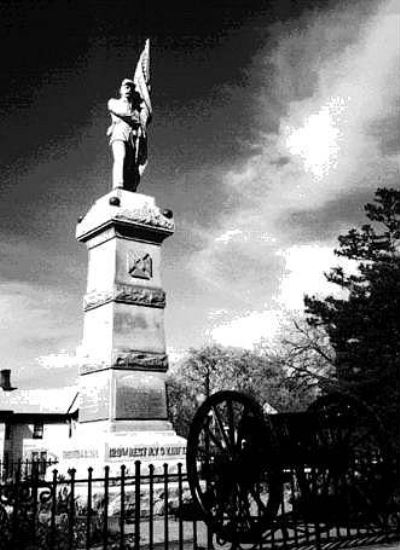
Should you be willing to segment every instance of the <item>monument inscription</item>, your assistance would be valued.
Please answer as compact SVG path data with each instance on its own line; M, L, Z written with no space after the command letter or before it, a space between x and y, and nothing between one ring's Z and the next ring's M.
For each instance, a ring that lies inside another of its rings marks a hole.
M95 373L90 377L86 377L82 382L82 388L80 394L80 400L79 415L80 421L91 421L109 418L110 413L109 410L109 384L107 380Z
M165 393L164 383L156 376L135 372L130 375L122 377L118 380L116 395L116 419L138 419L142 420L159 419L166 419L167 415Z
M170 446L157 445L153 446L117 446L108 448L108 459L114 459L133 458L140 459L164 459L171 457L184 456L186 453L186 446L172 445Z

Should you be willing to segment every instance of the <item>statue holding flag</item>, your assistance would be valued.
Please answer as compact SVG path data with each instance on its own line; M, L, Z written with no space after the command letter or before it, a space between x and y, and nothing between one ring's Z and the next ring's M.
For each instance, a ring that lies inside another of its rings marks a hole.
M108 108L112 121L107 133L110 137L110 141L113 157L113 165L112 178L113 188L121 188L132 191L136 191L141 177L147 164L147 127L151 120L152 110L150 98L150 68L149 39L147 39L138 61L133 79L126 78L122 81L119 99L109 99Z

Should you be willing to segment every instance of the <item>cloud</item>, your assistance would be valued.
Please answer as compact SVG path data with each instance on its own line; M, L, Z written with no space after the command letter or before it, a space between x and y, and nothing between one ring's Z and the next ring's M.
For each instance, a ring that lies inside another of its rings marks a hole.
M228 346L251 348L262 339L266 337L271 340L279 333L282 316L282 312L278 310L271 310L262 312L249 312L245 315L239 316L228 322L214 327L209 330L209 338L220 344Z
M355 268L354 262L342 257L335 256L332 247L314 245L296 245L277 252L285 259L285 265L284 272L281 278L279 291L275 301L289 311L302 311L304 304L304 295L318 295L322 297L328 294L338 295L340 293L337 288L326 280L324 273L328 273L333 266L342 266L346 272L354 272Z
M217 209L213 226L203 233L201 249L193 252L189 261L193 275L214 294L214 309L225 308L231 312L231 318L211 330L219 341L247 341L263 327L272 326L269 313L278 307L301 308L302 294L325 290L323 271L338 263L331 253L338 234L347 230L342 221L360 217L360 207L353 198L373 193L377 186L398 184L399 147L384 147L381 135L375 128L393 127L392 117L400 118L396 106L400 98L399 50L400 34L400 15L395 2L391 0L379 4L351 3L339 4L336 9L308 13L286 27L280 26L272 30L276 46L257 55L252 70L259 75L265 70L265 83L250 93L248 101L253 101L258 110L254 115L254 123L259 132L248 157L239 161L229 169L216 168L214 176L234 206L229 210ZM324 217L317 215L336 202L345 210L337 221L329 220L329 234L325 229ZM294 223L295 215L300 216L307 211L310 227L304 219L303 226Z
M46 370L71 368L77 370L79 366L79 357L77 354L62 350L63 351L58 352L40 356L36 358L37 363Z
M343 296L343 291L327 281L324 275L334 266L342 266L346 272L356 272L356 264L345 258L335 256L332 246L312 245L295 245L282 250L278 250L276 254L284 259L284 263L279 288L271 304L266 304L268 308L261 311L247 312L241 315L231 316L228 310L216 310L210 312L209 317L212 327L208 329L207 334L209 338L223 345L250 348L262 340L274 344L282 333L292 323L292 319L302 315L304 307L304 294L323 297L327 295Z
M337 167L341 147L341 143L344 137L343 132L340 127L343 123L344 114L348 108L349 97L346 98L340 97L331 97L325 105L323 105L319 111L308 116L303 126L295 129L282 123L282 132L285 136L285 143L288 150L292 155L297 155L303 160L305 172L310 172L317 180L330 173L328 172Z
M391 176L391 170L398 164L399 156L382 155L380 137L371 133L370 128L378 120L383 121L388 115L399 116L396 107L399 96L400 77L398 69L400 50L400 14L394 10L395 2L385 2L374 16L370 17L361 24L357 42L350 42L334 58L328 54L324 62L320 62L318 69L318 83L311 97L290 102L287 116L281 120L280 142L298 162L299 169L304 171L296 187L296 194L300 204L306 204L310 200L317 207L341 193L346 193L355 185L377 186L371 177L371 171L380 177Z
M219 308L221 309L216 309L209 311L208 316L209 319L211 320L220 319L228 315L228 311L225 309Z
M215 242L227 243L233 239L234 239L240 236L243 237L243 231L242 231L238 229L231 229L226 231L222 234L216 237L215 238Z
M49 372L50 358L54 360L54 365L59 361L66 360L71 352L58 353L60 349L74 349L79 337L79 325L75 322L67 322L66 317L70 312L72 299L68 292L54 287L19 281L0 280L0 308L2 312L0 320L0 347L2 351L2 360L4 366L13 370L13 378L19 387L26 387L53 386L72 377L71 361L63 363L66 368ZM34 356L39 357L39 364L32 364Z
M343 22L345 12L333 11L323 14L319 12L302 20L288 32L279 35L277 48L266 56L275 69L275 79L258 92L266 97L259 104L264 105L286 86L292 92L286 93L287 103L282 106L277 133L265 133L259 144L260 153L247 160L244 165L227 174L227 184L243 194L249 194L264 205L264 213L275 218L289 212L311 207L316 209L357 187L375 189L378 180L392 182L399 160L398 154L383 155L380 136L370 130L379 120L382 125L391 117L400 117L396 106L399 99L400 77L398 69L399 60L400 18L393 8L394 2L385 2L374 15L350 17L347 24ZM306 94L298 82L311 81ZM265 115L260 117L268 127L266 117L271 115L267 109ZM297 65L288 62L296 54ZM299 51L310 57L306 59L300 56Z

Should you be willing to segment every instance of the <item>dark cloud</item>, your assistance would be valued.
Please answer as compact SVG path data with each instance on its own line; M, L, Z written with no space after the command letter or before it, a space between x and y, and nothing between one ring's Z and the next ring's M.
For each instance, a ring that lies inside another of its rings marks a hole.
M318 208L313 207L309 209L304 209L285 213L279 221L290 242L296 242L296 244L309 244L317 241L319 243L336 241L340 232L345 232L353 227L358 227L366 222L364 207L365 204L373 201L373 197L374 191L370 189L353 189L348 191L336 199L326 202L322 207Z
M370 134L376 139L381 151L383 155L394 155L400 152L400 99L397 98L389 112L384 118L377 120L370 124L368 130Z
M285 166L291 162L291 161L290 157L284 156L280 156L278 159L274 160L271 161L270 164L279 168Z

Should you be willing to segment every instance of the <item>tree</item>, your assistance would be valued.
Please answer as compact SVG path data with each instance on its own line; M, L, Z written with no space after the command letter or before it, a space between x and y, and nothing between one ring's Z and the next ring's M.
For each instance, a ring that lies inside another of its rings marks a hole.
M324 389L326 390L336 384L335 355L334 351L330 343L329 338L323 326L311 326L304 317L292 318L290 327L287 327L280 340L280 356L287 370L296 381L297 386L303 385L314 390L315 397L318 397Z
M366 215L370 222L357 229L353 228L345 236L339 236L339 246L335 253L354 262L357 269L347 274L342 267L333 268L325 277L343 292L341 298L330 295L323 299L307 296L305 300L306 312L311 327L324 327L336 355L335 365L339 384L343 390L352 392L376 407L384 418L387 425L397 430L399 424L400 368L400 191L382 188L376 191L374 202L365 206Z
M179 367L169 376L167 384L170 417L177 432L181 435L186 436L192 418L197 408L203 399L214 392L227 389L240 391L252 396L262 406L267 403L280 412L305 408L312 399L311 395L313 391L309 387L299 383L288 373L282 360L274 354L268 354L261 350L259 352L236 348L214 345L203 347L199 349L190 349L185 359Z

